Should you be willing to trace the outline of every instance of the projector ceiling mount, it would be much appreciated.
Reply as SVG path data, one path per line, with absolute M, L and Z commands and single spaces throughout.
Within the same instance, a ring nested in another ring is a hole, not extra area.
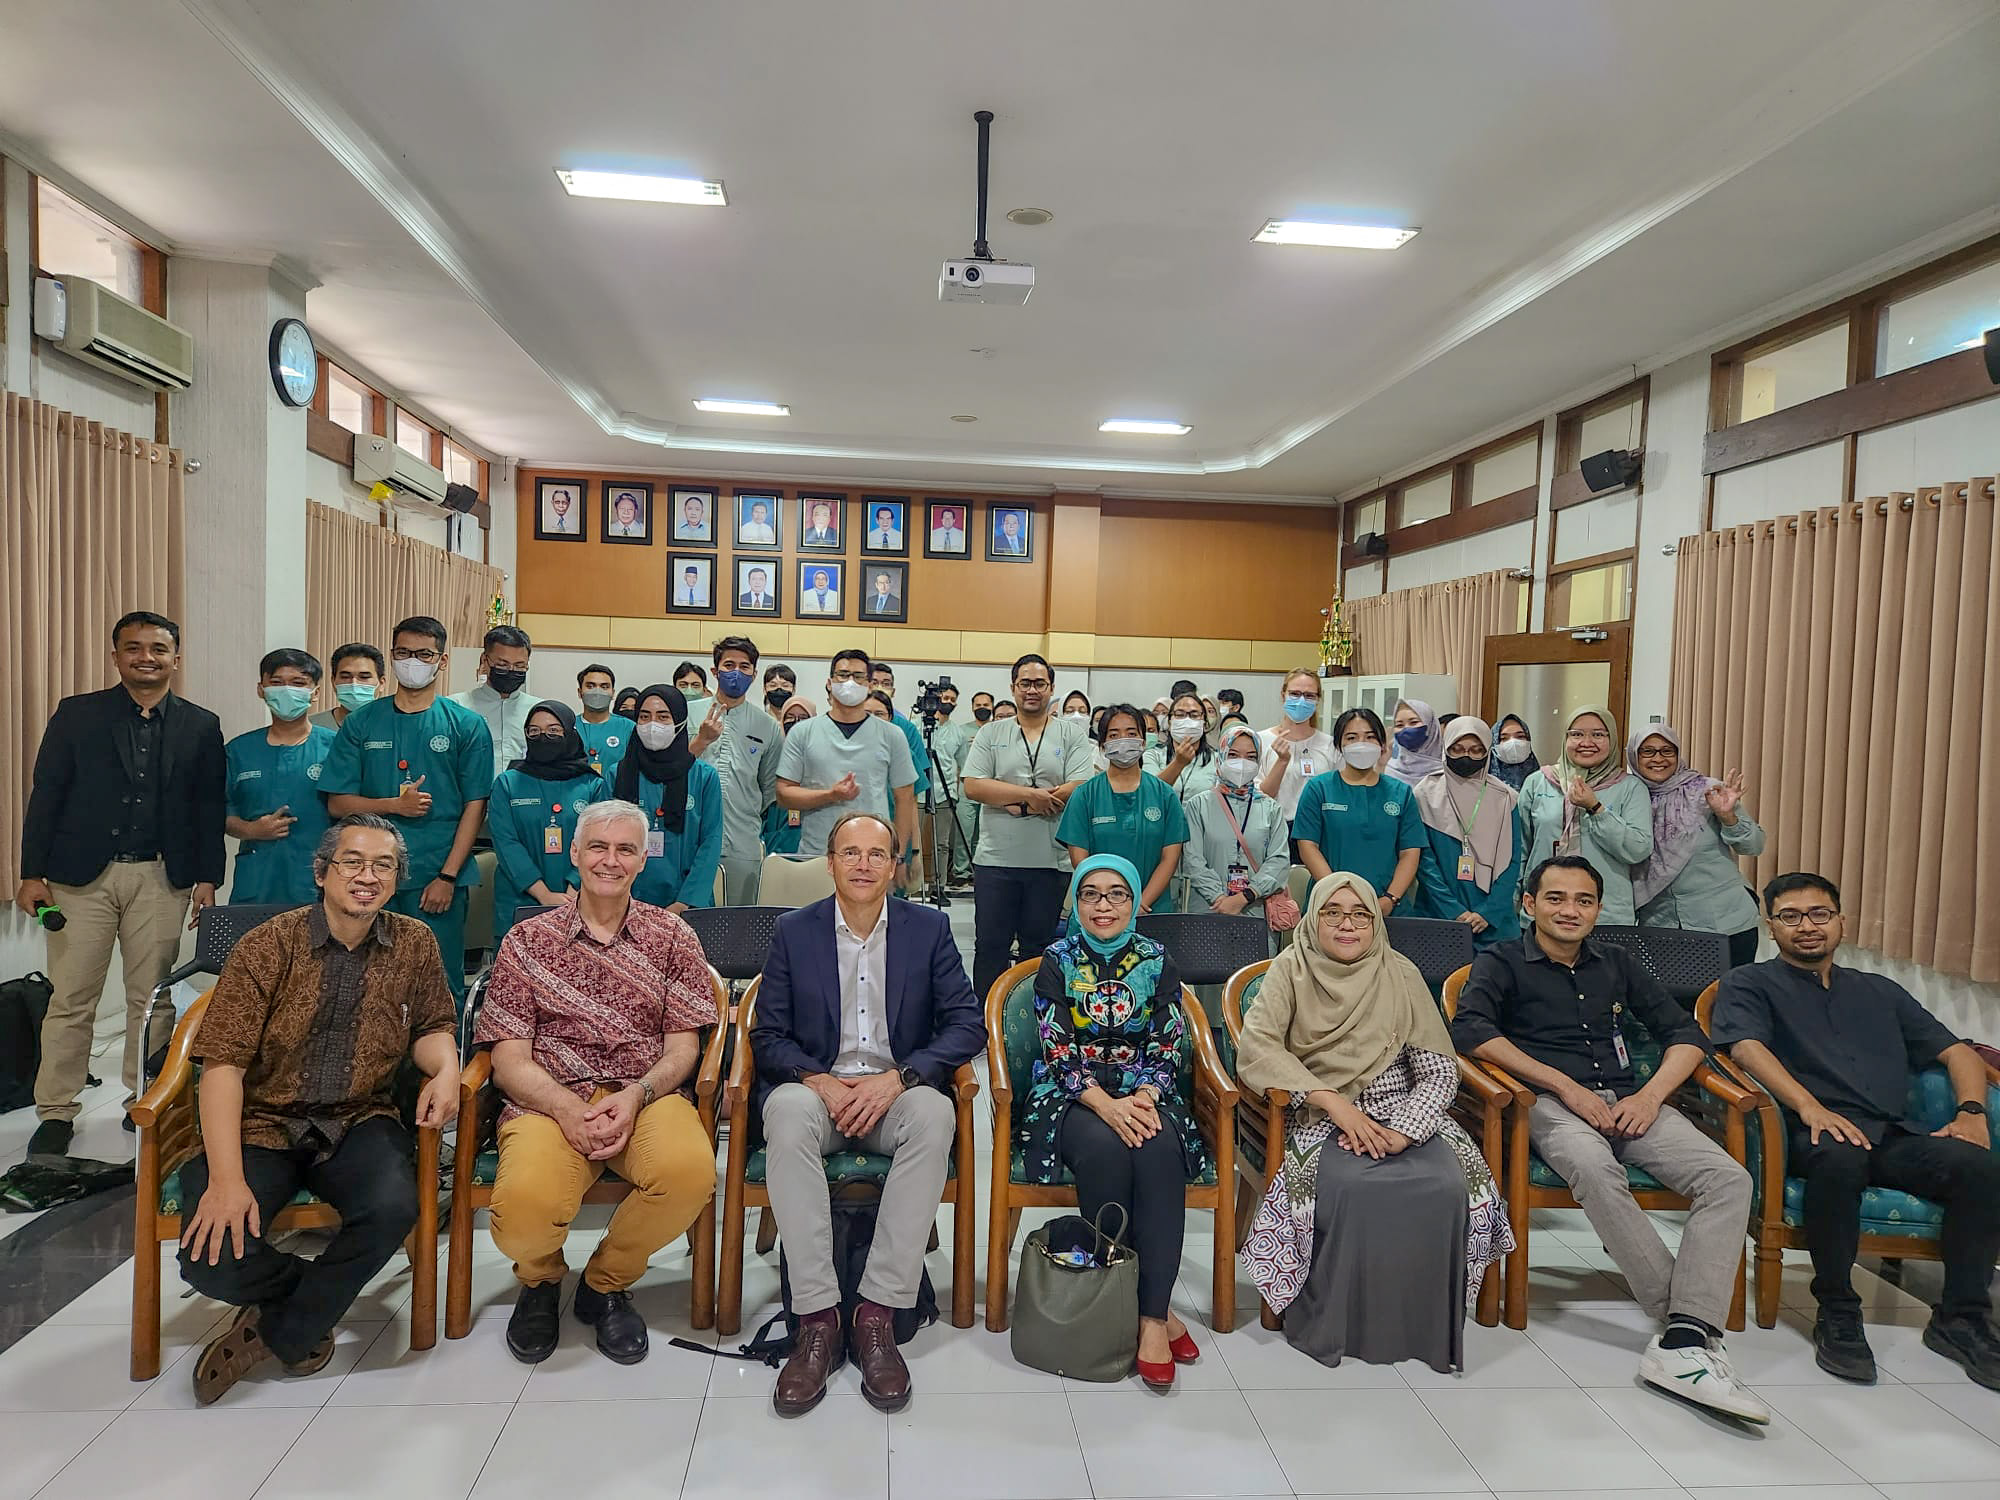
M 977 188 L 976 231 L 971 258 L 986 261 L 993 259 L 987 237 L 989 181 L 990 135 L 994 116 L 991 110 L 978 110 L 974 115 L 977 131 Z
M 994 116 L 991 110 L 978 110 L 973 116 L 977 129 L 976 222 L 972 253 L 968 259 L 944 261 L 938 284 L 939 302 L 967 302 L 991 305 L 1022 305 L 1028 300 L 1035 283 L 1034 267 L 994 258 L 987 237 L 989 186 L 990 132 Z

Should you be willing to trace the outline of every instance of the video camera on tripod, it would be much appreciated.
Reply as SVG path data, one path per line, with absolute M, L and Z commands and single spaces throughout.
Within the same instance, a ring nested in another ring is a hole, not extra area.
M 935 681 L 919 680 L 915 708 L 927 729 L 935 729 L 937 719 L 942 715 L 942 704 L 938 694 L 945 690 L 958 691 L 949 675 L 942 674 Z

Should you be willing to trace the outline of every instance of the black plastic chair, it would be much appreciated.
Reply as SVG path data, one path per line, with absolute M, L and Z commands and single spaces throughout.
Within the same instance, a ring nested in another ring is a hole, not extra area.
M 1471 963 L 1475 955 L 1474 937 L 1469 926 L 1461 922 L 1433 919 L 1391 917 L 1386 920 L 1386 930 L 1391 946 L 1414 963 L 1434 997 L 1441 995 L 1445 980 L 1453 973 Z
M 773 942 L 778 920 L 793 908 L 774 906 L 692 908 L 680 914 L 699 939 L 707 962 L 733 986 L 754 979 L 762 972 Z
M 1229 916 L 1209 912 L 1146 915 L 1138 919 L 1139 932 L 1166 946 L 1184 985 L 1221 985 L 1243 967 L 1270 957 L 1269 927 L 1261 916 Z
M 1729 937 L 1723 934 L 1668 928 L 1599 925 L 1590 935 L 1593 941 L 1625 948 L 1667 992 L 1692 1014 L 1697 1000 L 1708 985 L 1720 979 L 1730 968 Z
M 233 905 L 212 905 L 199 912 L 196 923 L 196 950 L 192 959 L 174 969 L 151 991 L 142 1020 L 141 1040 L 149 1040 L 152 1034 L 152 1021 L 158 1007 L 170 994 L 175 985 L 198 974 L 218 975 L 240 937 L 273 917 L 298 908 L 298 904 Z M 138 1094 L 143 1094 L 147 1088 L 149 1058 L 142 1056 L 140 1061 Z

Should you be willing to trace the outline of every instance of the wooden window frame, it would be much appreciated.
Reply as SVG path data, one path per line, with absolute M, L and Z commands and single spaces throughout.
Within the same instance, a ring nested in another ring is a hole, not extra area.
M 1632 612 L 1622 620 L 1611 622 L 1593 622 L 1583 625 L 1558 625 L 1550 622 L 1546 628 L 1552 632 L 1605 627 L 1611 624 L 1630 625 L 1636 611 L 1639 577 L 1638 550 L 1635 546 L 1572 560 L 1559 566 L 1551 564 L 1545 572 L 1544 605 L 1546 611 L 1554 598 L 1557 584 L 1569 575 L 1622 562 L 1632 564 L 1632 574 L 1628 604 Z M 1551 557 L 1554 526 L 1551 526 Z
M 140 305 L 157 316 L 165 317 L 166 308 L 166 254 L 118 222 L 52 180 L 30 173 L 28 200 L 30 283 L 42 267 L 40 236 L 40 195 L 44 184 L 83 212 L 115 232 L 139 252 L 141 285 Z
M 1353 545 L 1357 509 L 1379 498 L 1386 500 L 1383 535 L 1390 541 L 1390 553 L 1415 551 L 1529 520 L 1536 513 L 1543 456 L 1543 423 L 1538 420 L 1468 449 L 1450 459 L 1429 466 L 1351 500 L 1343 506 L 1341 563 L 1344 568 L 1379 559 L 1362 557 Z M 1483 459 L 1531 440 L 1535 443 L 1535 481 L 1513 492 L 1473 505 L 1470 500 L 1473 467 Z M 1429 520 L 1404 524 L 1401 513 L 1404 490 L 1433 480 L 1450 471 L 1452 479 L 1449 511 Z

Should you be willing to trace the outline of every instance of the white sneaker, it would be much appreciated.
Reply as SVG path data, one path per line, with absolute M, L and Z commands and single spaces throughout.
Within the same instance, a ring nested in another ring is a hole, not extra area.
M 1660 1336 L 1653 1337 L 1641 1357 L 1640 1376 L 1647 1383 L 1670 1394 L 1747 1422 L 1762 1424 L 1770 1422 L 1770 1410 L 1738 1382 L 1719 1338 L 1706 1345 L 1673 1349 L 1662 1348 Z

